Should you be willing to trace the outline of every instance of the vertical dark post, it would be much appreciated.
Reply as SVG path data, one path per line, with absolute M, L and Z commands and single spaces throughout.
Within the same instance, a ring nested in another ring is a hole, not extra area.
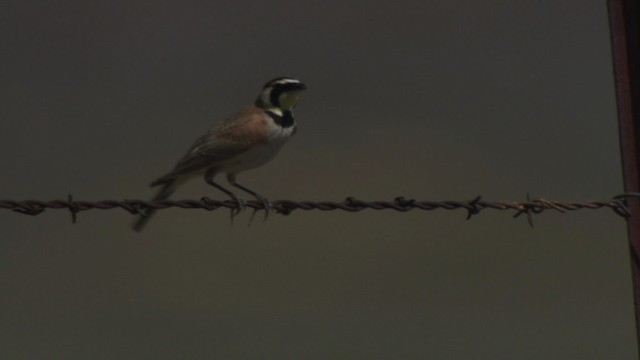
M 608 0 L 608 5 L 616 91 L 620 141 L 625 192 L 640 192 L 640 0 Z M 640 347 L 640 201 L 635 198 L 628 200 L 631 216 L 628 220 L 628 232 L 630 247 L 636 320 L 636 333 Z

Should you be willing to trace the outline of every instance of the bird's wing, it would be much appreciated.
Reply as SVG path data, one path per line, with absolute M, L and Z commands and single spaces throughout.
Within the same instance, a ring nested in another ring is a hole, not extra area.
M 211 128 L 208 132 L 196 140 L 187 153 L 170 173 L 153 182 L 152 186 L 162 184 L 179 176 L 219 165 L 259 144 L 266 142 L 268 138 L 268 128 L 267 116 L 264 111 L 254 106 L 251 106 Z

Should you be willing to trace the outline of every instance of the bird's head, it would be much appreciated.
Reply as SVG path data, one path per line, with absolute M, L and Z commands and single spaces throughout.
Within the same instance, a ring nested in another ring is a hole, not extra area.
M 273 111 L 276 110 L 281 113 L 287 111 L 291 111 L 296 105 L 301 92 L 306 89 L 306 85 L 299 81 L 299 80 L 287 77 L 278 77 L 265 84 L 260 95 L 256 101 L 256 106 Z

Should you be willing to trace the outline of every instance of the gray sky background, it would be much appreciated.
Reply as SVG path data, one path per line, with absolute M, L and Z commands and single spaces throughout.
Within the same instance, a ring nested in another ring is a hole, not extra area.
M 141 1 L 3 1 L 0 5 L 0 190 L 0 198 L 49 200 L 73 195 L 82 200 L 150 198 L 149 182 L 171 169 L 195 139 L 212 124 L 253 101 L 263 83 L 279 75 L 296 76 L 308 84 L 297 111 L 300 132 L 272 163 L 239 177 L 246 184 L 272 199 L 341 200 L 348 196 L 381 201 L 400 195 L 423 200 L 464 200 L 480 195 L 489 200 L 523 200 L 527 194 L 558 200 L 606 199 L 622 191 L 606 5 L 605 0 L 481 1 Z M 248 225 L 249 213 L 239 216 L 231 227 L 227 211 L 168 210 L 160 212 L 141 235 L 129 230 L 132 216 L 124 211 L 93 211 L 79 214 L 79 223 L 72 226 L 68 212 L 50 211 L 33 218 L 5 211 L 0 214 L 0 357 L 4 359 L 212 359 L 383 359 L 635 359 L 636 351 L 625 222 L 608 210 L 536 215 L 534 228 L 506 213 L 487 211 L 466 222 L 464 212 L 297 212 Z M 198 179 L 177 192 L 175 198 L 223 197 Z

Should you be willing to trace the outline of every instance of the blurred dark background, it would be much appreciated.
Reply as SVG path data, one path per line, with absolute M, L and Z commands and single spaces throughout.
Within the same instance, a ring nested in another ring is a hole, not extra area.
M 495 1 L 196 1 L 3 1 L 0 5 L 0 198 L 51 200 L 73 194 L 77 200 L 146 199 L 153 194 L 147 183 L 169 170 L 207 127 L 253 101 L 265 81 L 280 75 L 296 76 L 309 85 L 298 106 L 299 133 L 274 162 L 239 177 L 243 183 L 274 199 L 339 201 L 350 195 L 365 200 L 388 200 L 400 195 L 423 200 L 466 200 L 481 194 L 486 200 L 524 200 L 526 195 L 564 201 L 606 199 L 622 191 L 606 2 L 593 0 Z M 534 218 L 535 228 L 507 213 L 487 211 L 467 222 L 464 211 L 407 212 L 299 212 L 249 224 L 249 212 L 239 216 L 231 227 L 227 211 L 172 210 L 162 211 L 141 235 L 130 230 L 132 215 L 120 210 L 83 212 L 74 226 L 67 211 L 50 211 L 33 218 L 6 211 L 0 213 L 0 357 L 4 359 L 427 359 L 635 359 L 636 351 L 625 222 L 609 210 L 543 214 Z M 196 179 L 177 192 L 175 198 L 224 197 Z

